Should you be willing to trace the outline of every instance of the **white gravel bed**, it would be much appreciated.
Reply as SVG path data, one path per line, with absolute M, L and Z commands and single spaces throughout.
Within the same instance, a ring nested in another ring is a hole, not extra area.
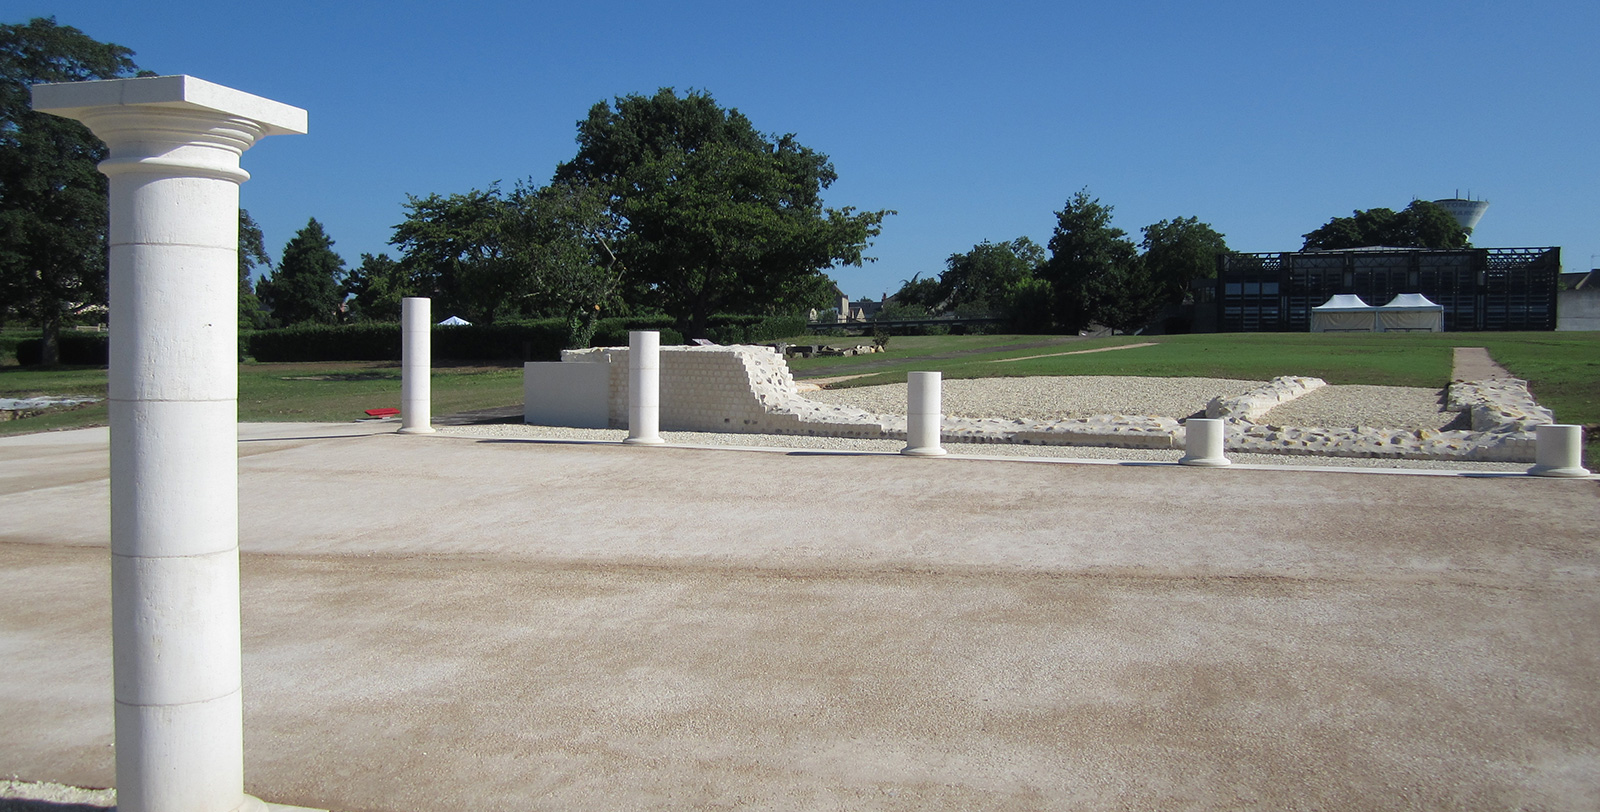
M 1266 382 L 1203 378 L 1161 378 L 1098 376 L 1033 377 L 943 380 L 941 397 L 944 414 L 955 417 L 1053 420 L 1111 414 L 1159 416 L 1180 419 L 1203 413 L 1211 398 L 1240 395 Z M 871 412 L 904 415 L 906 410 L 906 388 L 905 384 L 820 390 L 803 394 L 807 399 L 837 405 L 848 405 Z
M 1336 428 L 1354 428 L 1359 427 L 1442 430 L 1461 417 L 1460 413 L 1443 411 L 1445 389 L 1359 385 L 1329 385 L 1315 390 L 1269 411 L 1258 422 L 1281 426 Z
M 906 445 L 903 441 L 781 435 L 662 431 L 661 436 L 669 444 L 705 446 L 728 446 L 898 453 Z M 1237 464 L 1319 467 L 1414 469 L 1522 473 L 1530 466 L 1524 463 L 1502 463 L 1356 458 L 1274 454 L 1230 453 L 1227 458 Z M 1182 455 L 1181 451 L 1002 444 L 948 443 L 944 446 L 951 456 L 1060 458 L 1065 459 L 1176 462 Z M 472 426 L 436 426 L 440 434 L 469 438 L 562 442 L 620 442 L 628 436 L 626 430 L 566 428 L 510 424 L 492 424 Z

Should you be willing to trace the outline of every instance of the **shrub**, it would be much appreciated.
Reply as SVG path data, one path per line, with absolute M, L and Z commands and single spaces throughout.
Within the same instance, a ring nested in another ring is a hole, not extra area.
M 62 331 L 59 336 L 59 349 L 60 363 L 64 365 L 105 366 L 109 360 L 109 342 L 107 333 L 88 333 L 72 331 Z M 26 366 L 39 365 L 42 359 L 43 339 L 29 339 L 17 342 L 16 351 L 19 365 Z

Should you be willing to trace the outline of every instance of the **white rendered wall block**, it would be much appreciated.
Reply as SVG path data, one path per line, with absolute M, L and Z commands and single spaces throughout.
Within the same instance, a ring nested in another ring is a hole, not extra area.
M 402 424 L 398 434 L 429 434 L 435 431 L 431 426 L 431 299 L 421 297 L 407 297 L 402 299 L 402 389 L 401 410 Z
M 611 363 L 526 362 L 524 366 L 524 422 L 536 425 L 604 429 L 610 425 L 608 402 L 610 386 Z
M 110 149 L 99 169 L 110 178 L 109 239 L 112 607 L 118 808 L 126 812 L 231 812 L 253 801 L 244 796 L 238 550 L 237 437 L 237 186 L 250 176 L 240 166 L 240 155 L 263 136 L 306 132 L 306 111 L 185 75 L 34 86 L 34 108 L 84 122 Z

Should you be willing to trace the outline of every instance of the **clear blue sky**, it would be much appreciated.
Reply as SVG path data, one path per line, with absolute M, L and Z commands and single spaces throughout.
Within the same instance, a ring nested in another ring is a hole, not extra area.
M 310 216 L 322 221 L 349 265 L 387 246 L 408 194 L 451 193 L 529 177 L 541 183 L 575 151 L 575 124 L 596 101 L 668 87 L 704 89 L 769 132 L 786 133 L 832 158 L 840 178 L 826 194 L 828 205 L 895 209 L 864 268 L 838 268 L 832 275 L 854 298 L 891 293 L 914 274 L 937 275 L 946 257 L 984 240 L 1049 239 L 1058 208 L 1081 187 L 1115 208 L 1115 223 L 1133 235 L 1157 220 L 1194 215 L 1222 232 L 1238 251 L 1295 250 L 1305 232 L 1353 210 L 1468 193 L 1492 202 L 1473 240 L 1483 246 L 1561 246 L 1567 271 L 1600 266 L 1600 2 L 1115 3 L 705 2 L 128 2 L 124 0 L 9 0 L 5 23 L 43 15 L 135 50 L 140 67 L 163 74 L 185 73 L 308 109 L 311 134 L 266 139 L 245 155 L 244 204 L 262 224 L 273 257 Z

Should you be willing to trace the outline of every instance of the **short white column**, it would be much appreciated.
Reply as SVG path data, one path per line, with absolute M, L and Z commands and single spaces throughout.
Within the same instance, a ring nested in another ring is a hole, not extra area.
M 423 434 L 436 432 L 431 426 L 431 299 L 422 297 L 408 297 L 402 299 L 402 390 L 400 434 Z
M 1577 425 L 1557 424 L 1536 426 L 1536 464 L 1526 472 L 1532 475 L 1551 477 L 1584 477 L 1590 475 L 1590 471 L 1582 466 L 1582 427 Z
M 109 146 L 110 156 L 99 167 L 110 179 L 109 262 L 111 357 L 109 370 L 112 618 L 118 808 L 127 812 L 183 811 L 228 812 L 244 806 L 237 468 L 237 233 L 241 154 L 263 136 L 306 132 L 306 111 L 186 76 L 35 85 L 34 108 L 81 121 Z
M 939 456 L 948 453 L 941 447 L 942 399 L 942 372 L 909 372 L 908 377 L 907 404 L 907 446 L 899 453 L 910 456 Z
M 658 331 L 629 331 L 629 435 L 623 442 L 631 444 L 661 444 L 665 442 L 659 435 L 660 346 Z
M 1185 432 L 1185 455 L 1179 460 L 1180 464 L 1204 467 L 1217 467 L 1226 466 L 1230 464 L 1224 453 L 1225 443 L 1225 423 L 1222 419 L 1191 418 L 1184 422 Z

